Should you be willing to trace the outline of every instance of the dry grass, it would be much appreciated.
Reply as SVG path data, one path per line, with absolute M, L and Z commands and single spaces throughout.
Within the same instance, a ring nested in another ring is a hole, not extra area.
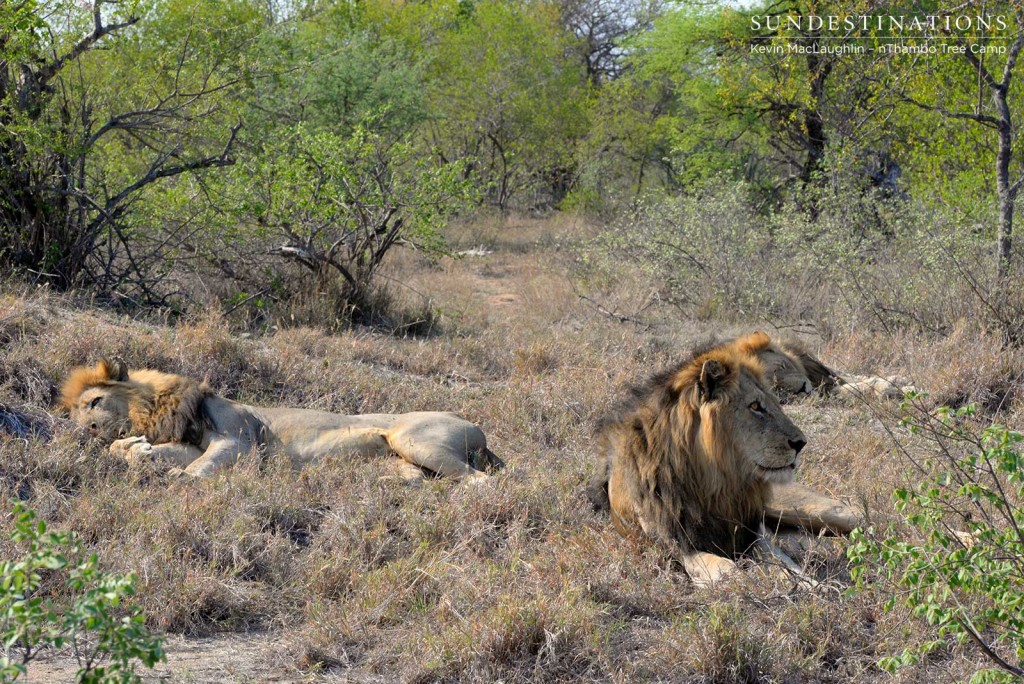
M 906 614 L 882 612 L 883 595 L 797 592 L 754 568 L 712 590 L 698 591 L 656 551 L 621 539 L 585 502 L 581 488 L 591 472 L 590 435 L 595 421 L 627 384 L 676 358 L 711 332 L 730 332 L 738 327 L 679 320 L 670 311 L 644 306 L 654 286 L 642 278 L 587 284 L 585 294 L 606 309 L 629 315 L 641 310 L 642 325 L 617 320 L 579 297 L 572 245 L 594 229 L 563 216 L 553 223 L 526 219 L 459 226 L 454 241 L 459 250 L 482 246 L 493 253 L 428 264 L 409 254 L 396 255 L 387 274 L 410 287 L 395 294 L 415 307 L 425 295 L 441 320 L 432 335 L 414 340 L 359 328 L 334 335 L 314 327 L 294 327 L 254 337 L 237 335 L 214 313 L 173 327 L 119 318 L 47 295 L 9 290 L 0 300 L 0 427 L 15 419 L 43 426 L 37 432 L 6 429 L 0 435 L 0 496 L 25 499 L 54 527 L 76 531 L 110 568 L 139 574 L 139 601 L 156 630 L 194 637 L 228 632 L 266 634 L 270 666 L 286 676 L 344 680 L 811 682 L 882 681 L 875 660 L 929 634 Z M 438 480 L 414 488 L 379 479 L 383 464 L 338 458 L 294 474 L 274 459 L 250 459 L 210 482 L 171 482 L 154 473 L 131 472 L 49 413 L 57 385 L 69 368 L 103 355 L 208 379 L 223 394 L 246 402 L 303 406 L 345 413 L 451 409 L 481 424 L 508 469 L 486 486 L 471 487 Z M 981 400 L 1010 426 L 1021 426 L 1022 353 L 1005 350 L 967 320 L 951 336 L 892 336 L 867 331 L 809 341 L 826 361 L 850 371 L 901 373 L 943 401 Z M 873 520 L 883 523 L 891 517 L 890 493 L 905 473 L 889 435 L 897 420 L 883 407 L 837 405 L 816 398 L 786 407 L 809 437 L 802 478 L 824 490 L 865 503 Z M 969 673 L 982 661 L 970 648 L 944 652 L 903 675 L 906 681 L 948 680 Z M 848 578 L 841 540 L 818 544 L 807 554 L 808 569 L 842 587 Z M 238 678 L 265 676 L 266 663 L 254 661 L 254 671 Z M 744 328 L 767 327 L 753 319 Z

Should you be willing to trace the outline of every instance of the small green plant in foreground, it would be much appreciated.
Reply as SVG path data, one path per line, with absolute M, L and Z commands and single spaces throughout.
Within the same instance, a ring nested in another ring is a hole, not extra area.
M 903 514 L 910 533 L 901 535 L 892 525 L 881 538 L 870 529 L 853 533 L 848 551 L 857 590 L 878 582 L 894 591 L 885 606 L 888 611 L 902 603 L 935 628 L 935 638 L 909 647 L 897 656 L 883 658 L 878 664 L 890 673 L 950 644 L 973 642 L 995 666 L 975 672 L 971 682 L 1019 681 L 1024 672 L 1024 512 L 1024 456 L 1021 447 L 1024 435 L 995 424 L 980 430 L 963 426 L 976 408 L 972 405 L 954 410 L 946 408 L 903 421 L 911 434 L 926 437 L 932 456 L 923 461 L 905 452 L 921 478 L 916 486 L 895 490 L 896 509 Z
M 144 624 L 144 617 L 136 610 L 121 610 L 122 599 L 134 594 L 136 576 L 110 573 L 99 570 L 96 554 L 84 558 L 80 545 L 73 535 L 47 531 L 47 525 L 19 501 L 12 507 L 16 527 L 10 539 L 28 549 L 22 559 L 0 562 L 0 682 L 10 682 L 27 673 L 27 665 L 45 648 L 71 647 L 79 663 L 78 682 L 136 682 L 135 660 L 149 667 L 165 659 L 161 639 L 151 634 Z M 57 603 L 43 587 L 45 581 L 47 587 L 61 585 L 68 598 Z

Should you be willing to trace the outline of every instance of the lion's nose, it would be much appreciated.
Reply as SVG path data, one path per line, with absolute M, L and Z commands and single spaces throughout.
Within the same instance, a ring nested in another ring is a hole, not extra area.
M 794 451 L 798 454 L 806 444 L 806 441 L 802 439 L 795 440 L 789 440 L 789 444 Z

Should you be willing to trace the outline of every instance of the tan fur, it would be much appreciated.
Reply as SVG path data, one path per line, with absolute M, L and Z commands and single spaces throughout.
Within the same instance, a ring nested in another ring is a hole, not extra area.
M 804 345 L 793 339 L 771 340 L 765 333 L 758 331 L 744 339 L 753 341 L 743 346 L 746 352 L 756 355 L 764 364 L 769 381 L 776 390 L 784 394 L 798 394 L 816 391 L 823 395 L 851 399 L 902 399 L 907 392 L 916 391 L 915 387 L 907 381 L 898 377 L 863 376 L 835 371 L 827 366 L 809 352 Z
M 95 437 L 113 440 L 110 451 L 131 461 L 157 460 L 184 468 L 185 473 L 205 477 L 254 449 L 267 448 L 286 454 L 297 467 L 330 455 L 368 456 L 389 454 L 399 456 L 422 476 L 426 472 L 458 478 L 486 478 L 484 468 L 501 466 L 501 461 L 487 449 L 485 437 L 478 427 L 451 413 L 435 412 L 349 416 L 292 408 L 262 408 L 235 403 L 217 396 L 207 385 L 185 377 L 152 370 L 128 371 L 122 363 L 103 360 L 94 366 L 72 370 L 62 389 L 62 406 Z M 415 471 L 400 467 L 404 477 Z
M 77 400 L 87 389 L 102 387 L 128 404 L 128 433 L 138 435 L 146 435 L 152 444 L 197 441 L 208 426 L 202 411 L 203 402 L 214 393 L 207 385 L 184 377 L 151 370 L 135 372 L 128 380 L 117 380 L 115 374 L 117 365 L 104 359 L 92 368 L 80 368 L 73 371 L 62 388 L 62 405 L 70 411 L 75 408 Z
M 695 581 L 712 581 L 730 565 L 704 555 L 721 556 L 729 562 L 760 544 L 762 520 L 770 494 L 770 482 L 789 482 L 805 437 L 783 413 L 775 396 L 764 386 L 763 367 L 751 350 L 763 343 L 758 334 L 700 352 L 674 370 L 658 375 L 616 414 L 605 420 L 599 432 L 599 447 L 608 469 L 607 492 L 615 527 L 626 536 L 641 532 L 682 551 L 681 559 Z
M 775 390 L 784 394 L 812 392 L 813 388 L 809 376 L 826 392 L 828 387 L 836 388 L 834 379 L 839 377 L 812 356 L 802 347 L 790 341 L 775 342 L 762 332 L 758 331 L 743 338 L 705 346 L 698 356 L 709 350 L 730 346 L 739 354 L 749 356 L 764 369 L 763 379 Z M 782 526 L 796 526 L 814 533 L 847 533 L 864 522 L 861 513 L 849 505 L 794 482 L 786 483 L 773 482 L 764 511 L 766 524 L 771 530 Z M 603 462 L 587 487 L 587 495 L 597 510 L 610 510 L 610 474 L 608 464 Z M 613 515 L 617 527 L 624 533 L 628 533 L 629 526 Z M 604 448 L 602 458 L 614 457 L 615 449 Z M 720 474 L 712 473 L 709 481 L 714 482 Z M 635 447 L 619 446 L 620 452 Z M 629 490 L 625 489 L 618 494 L 625 497 Z M 605 429 L 603 438 L 608 437 Z

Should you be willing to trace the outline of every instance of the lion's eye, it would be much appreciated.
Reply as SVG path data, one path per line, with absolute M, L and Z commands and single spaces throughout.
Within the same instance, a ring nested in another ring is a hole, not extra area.
M 760 414 L 764 414 L 765 410 L 759 401 L 753 401 L 749 406 L 750 410 L 756 413 Z

